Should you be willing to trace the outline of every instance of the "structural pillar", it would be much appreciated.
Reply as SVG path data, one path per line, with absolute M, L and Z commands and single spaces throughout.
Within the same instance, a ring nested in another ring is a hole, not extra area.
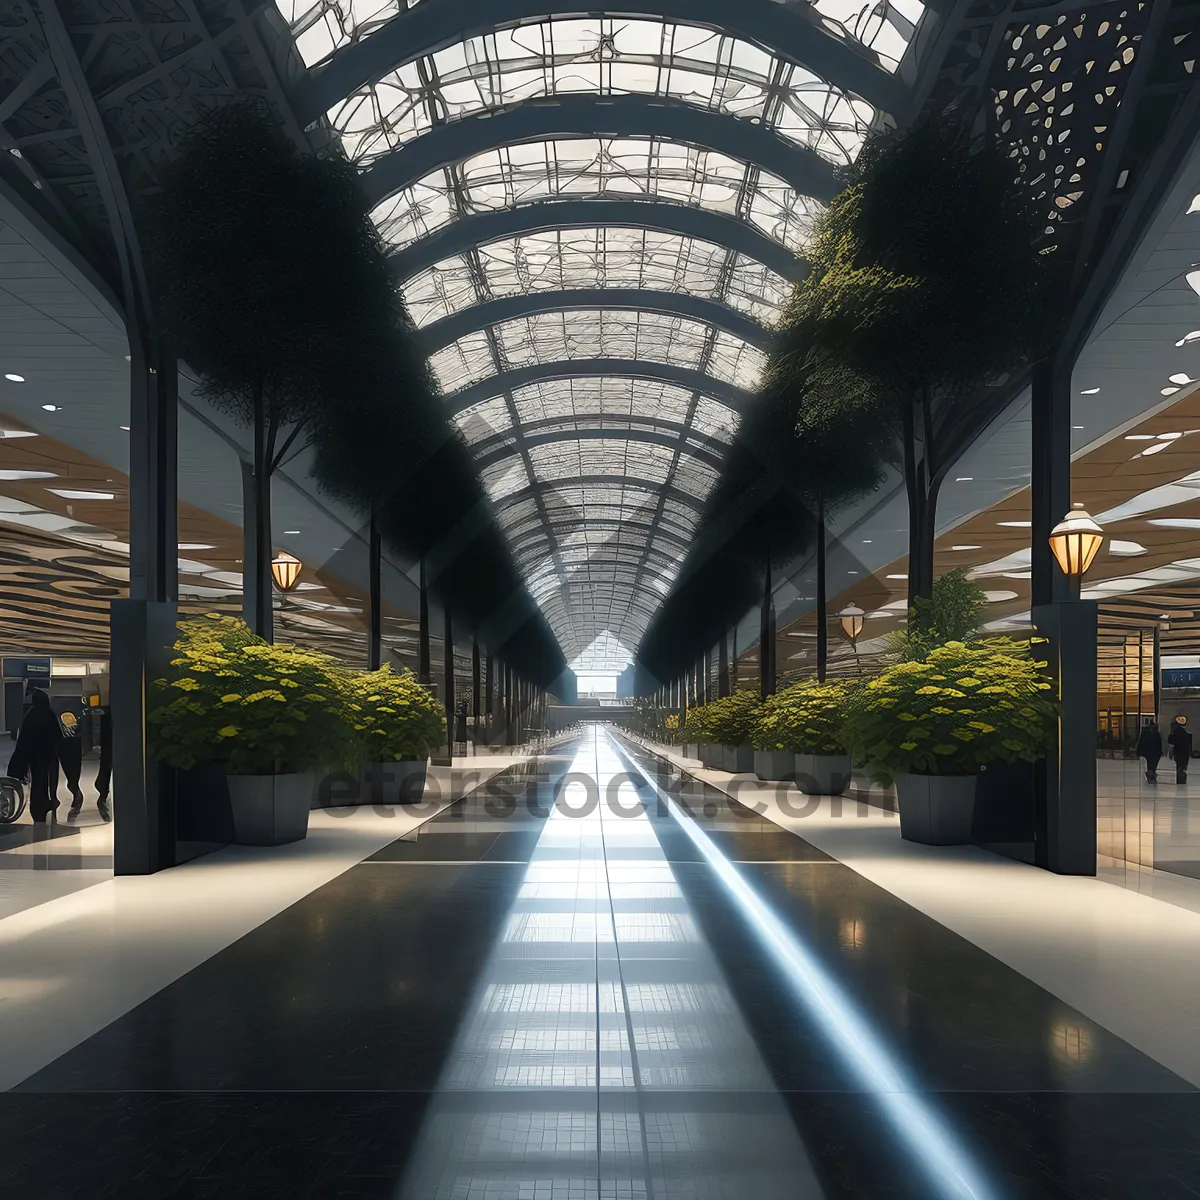
M 759 651 L 760 673 L 760 696 L 765 699 L 776 691 L 775 652 L 775 615 L 773 601 L 771 563 L 768 555 L 766 567 L 763 596 L 760 617 L 760 640 Z
M 452 749 L 455 732 L 455 669 L 452 618 L 449 606 L 443 608 L 444 616 L 444 699 L 447 716 L 447 736 L 448 748 Z
M 474 731 L 477 739 L 481 723 L 481 662 L 480 649 L 477 636 L 473 636 L 472 641 L 472 710 Z
M 724 698 L 730 695 L 730 682 L 728 648 L 727 634 L 723 632 L 718 644 L 718 693 L 720 698 Z
M 368 670 L 379 670 L 382 660 L 382 592 L 381 579 L 382 557 L 382 541 L 374 504 L 371 511 L 369 530 L 369 620 L 368 643 Z
M 816 574 L 816 666 L 818 682 L 825 682 L 827 673 L 828 643 L 826 534 L 824 503 L 823 496 L 818 496 L 817 507 L 815 560 Z
M 427 686 L 432 683 L 427 572 L 426 561 L 422 556 L 419 566 L 419 630 L 418 653 L 418 678 L 421 683 Z

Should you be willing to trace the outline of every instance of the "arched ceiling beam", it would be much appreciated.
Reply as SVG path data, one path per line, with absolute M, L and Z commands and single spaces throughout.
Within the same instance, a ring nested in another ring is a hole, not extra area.
M 616 426 L 605 428 L 589 428 L 529 434 L 525 433 L 521 439 L 524 447 L 579 440 L 617 440 L 662 445 L 704 463 L 718 472 L 721 468 L 726 448 L 722 443 L 712 447 L 694 445 L 689 442 L 680 443 L 681 427 L 677 426 L 674 433 L 632 428 L 622 429 Z M 521 449 L 514 441 L 475 457 L 476 466 L 481 470 L 508 457 L 520 457 Z M 701 435 L 689 435 L 701 440 Z
M 575 17 L 594 11 L 571 0 L 439 0 L 410 7 L 363 39 L 338 50 L 326 61 L 309 70 L 294 99 L 294 107 L 303 125 L 311 123 L 358 88 L 379 79 L 392 70 L 471 37 L 496 29 L 553 17 Z M 798 11 L 768 0 L 640 0 L 618 6 L 619 13 L 706 28 L 761 45 L 886 111 L 896 113 L 905 91 L 902 81 L 881 67 L 872 51 L 832 35 Z
M 544 101 L 530 101 L 499 112 L 475 114 L 442 124 L 402 146 L 379 157 L 361 178 L 371 205 L 376 205 L 435 171 L 486 151 L 510 145 L 572 137 L 639 136 L 704 147 L 757 166 L 782 179 L 798 193 L 828 202 L 840 189 L 833 166 L 814 151 L 785 139 L 768 126 L 680 102 L 641 95 L 602 96 L 570 93 Z
M 484 212 L 457 219 L 391 255 L 390 262 L 402 282 L 452 256 L 501 239 L 556 229 L 615 227 L 646 229 L 702 240 L 732 250 L 761 263 L 793 283 L 808 275 L 807 263 L 750 224 L 726 214 L 682 204 L 648 200 L 576 199 L 539 201 L 510 208 Z
M 586 488 L 590 487 L 623 488 L 650 493 L 657 495 L 665 491 L 668 498 L 699 512 L 703 506 L 702 500 L 678 488 L 666 486 L 660 481 L 625 475 L 587 475 L 557 480 L 539 480 L 491 501 L 497 510 L 501 511 L 517 503 L 563 488 Z
M 677 549 L 681 559 L 690 547 L 694 537 L 649 523 L 615 518 L 591 519 L 585 517 L 554 522 L 555 535 L 568 535 L 579 532 L 617 533 L 627 531 L 668 543 Z M 540 526 L 540 522 L 536 525 L 508 535 L 514 554 L 520 554 L 547 540 L 547 534 Z
M 520 423 L 520 433 L 525 437 L 538 434 L 551 434 L 550 440 L 571 440 L 579 435 L 603 437 L 624 437 L 643 429 L 659 432 L 673 433 L 676 437 L 687 435 L 715 454 L 724 456 L 729 450 L 729 442 L 694 430 L 682 423 L 647 415 L 606 412 L 570 413 Z M 498 447 L 512 445 L 518 431 L 510 427 L 496 430 L 483 437 L 469 442 L 469 448 L 480 462 Z
M 425 353 L 433 354 L 465 336 L 496 324 L 537 314 L 575 310 L 645 311 L 686 318 L 711 325 L 763 350 L 769 349 L 774 335 L 760 323 L 720 302 L 693 295 L 662 290 L 623 288 L 589 288 L 542 291 L 502 297 L 459 310 L 423 328 L 420 337 Z
M 752 393 L 703 372 L 670 364 L 635 359 L 613 358 L 564 359 L 514 369 L 482 379 L 446 397 L 450 415 L 455 416 L 487 399 L 540 382 L 571 378 L 594 377 L 634 378 L 665 382 L 707 395 L 720 401 L 740 413 L 745 413 L 754 399 Z

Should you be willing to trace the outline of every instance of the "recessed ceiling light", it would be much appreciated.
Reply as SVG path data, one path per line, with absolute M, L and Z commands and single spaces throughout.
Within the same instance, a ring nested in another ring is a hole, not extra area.
M 1200 193 L 1199 195 L 1194 196 L 1185 214 L 1186 216 L 1200 211 Z
M 0 429 L 0 439 L 14 439 L 32 437 L 38 436 L 33 431 Z
M 181 550 L 196 551 L 215 549 L 215 545 L 202 543 L 179 543 L 177 549 Z
M 297 529 L 291 530 L 285 530 L 284 533 L 286 535 L 298 535 L 301 531 Z
M 863 543 L 861 544 L 868 544 L 866 545 L 872 544 L 872 540 L 870 539 L 863 539 Z
M 1072 428 L 1074 430 L 1081 430 L 1085 429 L 1083 425 L 1073 425 Z
M 846 574 L 855 575 L 859 574 L 859 571 L 855 570 L 848 570 Z
M 1125 435 L 1124 440 L 1149 441 L 1154 439 L 1154 435 L 1148 434 L 1133 434 L 1131 435 Z
M 110 501 L 116 498 L 115 493 L 87 490 L 48 488 L 47 490 L 53 494 L 69 500 L 101 500 Z
M 1167 388 L 1160 389 L 1160 394 L 1164 396 L 1169 396 L 1174 394 L 1181 389 L 1177 386 L 1165 387 Z
M 51 412 L 60 411 L 60 407 L 56 405 L 52 404 L 44 404 L 40 407 L 45 411 Z
M 1183 386 L 1196 381 L 1185 373 L 1179 372 L 1169 376 L 1169 382 Z
M 15 481 L 39 479 L 56 478 L 57 474 L 50 472 L 13 469 L 0 469 L 0 481 Z
M 130 431 L 130 426 L 126 425 L 120 425 L 118 428 L 123 431 L 128 432 Z
M 1018 528 L 1031 528 L 1031 521 L 1002 521 L 997 523 L 998 525 L 1007 527 Z
M 981 549 L 983 547 L 976 545 L 954 545 L 950 547 L 952 551 L 960 552 L 965 551 L 972 551 Z
M 1140 456 L 1144 457 L 1153 455 L 1165 449 L 1170 443 L 1166 441 L 1158 441 L 1141 452 Z
M 12 382 L 19 382 L 17 383 L 25 382 L 25 377 L 19 374 L 13 373 L 6 373 L 5 378 Z
M 1182 529 L 1200 529 L 1200 518 L 1179 518 L 1166 518 L 1148 519 L 1147 524 L 1160 527 Z
M 1094 395 L 1099 393 L 1100 389 L 1099 387 L 1096 387 L 1088 389 L 1083 390 L 1079 393 L 1082 395 Z
M 973 481 L 973 477 L 957 477 L 955 482 L 966 482 Z
M 1137 556 L 1147 553 L 1146 548 L 1139 543 L 1134 541 L 1115 539 L 1109 543 L 1109 553 L 1118 556 Z
M 889 574 L 885 577 L 890 580 L 906 580 L 908 577 L 907 573 L 896 573 L 894 574 Z
M 1196 341 L 1200 341 L 1200 330 L 1196 330 L 1188 333 L 1181 339 L 1175 343 L 1175 347 L 1181 347 L 1192 343 Z

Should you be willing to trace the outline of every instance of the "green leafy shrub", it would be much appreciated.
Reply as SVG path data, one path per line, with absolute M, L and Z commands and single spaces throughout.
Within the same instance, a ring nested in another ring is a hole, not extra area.
M 908 622 L 901 634 L 901 655 L 907 659 L 922 659 L 936 647 L 954 641 L 962 641 L 977 629 L 986 605 L 986 594 L 977 583 L 967 578 L 966 569 L 961 567 L 945 573 L 935 581 L 931 598 L 918 597 L 908 612 Z
M 445 743 L 446 728 L 443 707 L 431 691 L 417 681 L 411 671 L 393 672 L 389 664 L 376 671 L 350 674 L 345 686 L 351 724 L 356 735 L 359 761 L 369 763 L 424 760 L 430 748 Z
M 355 739 L 346 698 L 348 672 L 327 655 L 292 645 L 272 645 L 254 635 L 239 618 L 210 614 L 206 617 L 179 622 L 180 635 L 168 677 L 155 680 L 150 721 L 152 753 L 161 761 L 184 769 L 206 761 L 218 761 L 234 774 L 282 774 L 351 763 Z
M 924 660 L 898 663 L 856 689 L 848 704 L 844 734 L 856 760 L 882 781 L 900 773 L 947 775 L 974 774 L 990 762 L 1033 762 L 1045 752 L 1058 709 L 1041 670 L 1047 664 L 1035 661 L 1027 645 L 1007 638 L 989 638 L 967 643 L 955 641 L 932 650 Z
M 687 709 L 685 718 L 677 730 L 677 740 L 679 744 L 701 744 L 713 741 L 710 736 L 709 723 L 709 705 L 697 705 Z
M 856 685 L 847 679 L 823 683 L 804 681 L 793 684 L 764 701 L 757 712 L 753 733 L 753 743 L 756 749 L 781 751 L 800 754 L 843 755 L 847 753 L 843 730 L 848 700 Z
M 737 746 L 750 744 L 754 728 L 755 718 L 761 702 L 757 694 L 748 690 L 743 690 L 704 705 L 705 717 L 704 721 L 709 743 Z

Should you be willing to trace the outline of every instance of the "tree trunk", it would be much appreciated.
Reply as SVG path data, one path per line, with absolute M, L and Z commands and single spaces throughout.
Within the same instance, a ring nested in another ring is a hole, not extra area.
M 931 598 L 934 578 L 934 545 L 936 529 L 936 503 L 938 486 L 934 480 L 932 412 L 929 392 L 927 387 L 905 407 L 904 434 L 904 469 L 909 521 L 908 602 L 911 608 L 916 598 Z
M 245 573 L 252 573 L 256 586 L 254 617 L 252 631 L 269 642 L 273 640 L 273 593 L 271 569 L 272 547 L 271 514 L 271 466 L 274 437 L 267 414 L 263 382 L 259 380 L 256 384 L 253 399 L 254 444 L 253 477 L 255 497 L 253 561 L 243 564 Z
M 369 621 L 368 644 L 368 670 L 376 670 L 380 669 L 382 658 L 382 614 L 381 561 L 382 557 L 381 536 L 378 524 L 376 509 L 372 504 L 369 533 Z
M 826 534 L 824 500 L 822 494 L 817 501 L 816 540 L 816 666 L 818 682 L 825 682 L 827 673 L 828 633 L 826 552 Z
M 419 633 L 418 656 L 418 678 L 421 683 L 427 686 L 432 683 L 431 668 L 430 633 L 426 560 L 422 556 L 419 568 Z

